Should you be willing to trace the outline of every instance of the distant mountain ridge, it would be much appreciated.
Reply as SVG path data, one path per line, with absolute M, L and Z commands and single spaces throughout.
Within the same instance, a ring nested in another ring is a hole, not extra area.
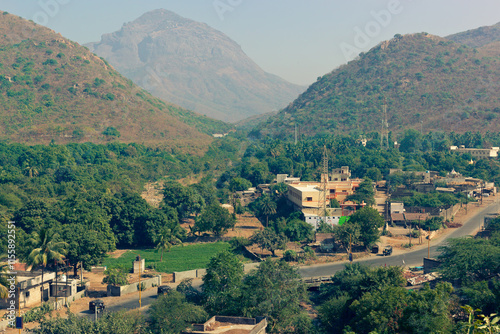
M 226 131 L 232 126 L 194 113 L 157 99 L 119 74 L 105 61 L 97 57 L 82 46 L 65 38 L 49 29 L 8 13 L 2 13 L 0 17 L 0 89 L 0 139 L 31 143 L 48 143 L 52 141 L 59 143 L 88 141 L 98 143 L 116 140 L 149 144 L 164 144 L 195 148 L 206 148 L 211 141 L 210 133 Z
M 204 24 L 180 16 L 168 10 L 161 9 L 146 13 L 134 21 L 126 24 L 119 31 L 109 34 L 103 35 L 100 42 L 87 44 L 88 48 L 105 59 L 127 77 L 156 96 L 175 103 L 183 107 L 217 119 L 233 122 L 282 108 L 295 98 L 305 88 L 287 82 L 277 76 L 265 72 L 259 67 L 242 51 L 240 46 L 224 34 Z
M 254 129 L 264 135 L 268 134 L 283 138 L 291 138 L 296 124 L 302 134 L 310 135 L 325 132 L 343 133 L 355 130 L 364 132 L 381 131 L 383 120 L 382 106 L 386 100 L 389 130 L 398 132 L 410 128 L 425 131 L 454 131 L 458 132 L 473 131 L 500 131 L 500 49 L 490 47 L 498 42 L 492 41 L 477 49 L 426 33 L 403 35 L 398 34 L 393 39 L 381 43 L 356 59 L 321 77 L 288 106 Z
M 500 42 L 500 22 L 496 24 L 491 26 L 485 26 L 451 35 L 444 37 L 457 43 L 464 44 L 470 47 L 478 48 L 494 42 Z

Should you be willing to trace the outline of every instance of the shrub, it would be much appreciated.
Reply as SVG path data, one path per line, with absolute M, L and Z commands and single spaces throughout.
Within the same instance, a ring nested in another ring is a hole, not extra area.
M 108 93 L 105 95 L 105 99 L 112 101 L 114 101 L 116 97 L 115 95 L 111 93 Z
M 45 314 L 46 314 L 52 311 L 53 309 L 52 305 L 49 303 L 45 303 L 40 306 L 33 308 L 26 312 L 23 316 L 23 320 L 25 323 L 34 322 L 38 321 L 44 318 Z
M 233 249 L 234 250 L 241 250 L 245 247 L 251 245 L 251 241 L 245 238 L 241 237 L 233 237 L 229 242 L 229 243 Z
M 116 137 L 120 137 L 121 135 L 119 131 L 116 128 L 112 127 L 108 127 L 101 133 L 106 136 Z
M 288 262 L 293 261 L 297 261 L 297 253 L 295 251 L 291 250 L 286 250 L 283 255 L 283 259 Z
M 58 61 L 57 63 L 57 60 L 53 59 L 47 59 L 46 61 L 41 64 L 46 65 L 57 65 Z
M 103 279 L 102 283 L 118 286 L 126 285 L 128 283 L 127 278 L 127 274 L 120 269 L 116 268 L 112 268 L 114 269 L 109 269 L 105 271 L 105 275 L 106 275 Z

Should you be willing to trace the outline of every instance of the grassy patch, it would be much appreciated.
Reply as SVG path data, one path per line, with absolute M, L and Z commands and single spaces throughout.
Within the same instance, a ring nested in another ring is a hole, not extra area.
M 110 268 L 122 268 L 127 271 L 131 271 L 133 262 L 138 254 L 146 260 L 146 267 L 152 267 L 161 272 L 171 273 L 175 271 L 182 271 L 205 268 L 212 257 L 219 252 L 230 248 L 229 244 L 225 242 L 218 242 L 216 243 L 197 244 L 182 246 L 176 246 L 172 247 L 170 252 L 164 252 L 163 258 L 163 262 L 160 262 L 161 252 L 156 252 L 155 249 L 135 250 L 128 251 L 118 258 L 106 258 L 102 264 Z

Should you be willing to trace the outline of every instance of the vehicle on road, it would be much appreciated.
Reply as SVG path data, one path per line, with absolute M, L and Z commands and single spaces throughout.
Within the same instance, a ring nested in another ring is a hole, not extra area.
M 89 302 L 89 311 L 93 312 L 94 313 L 98 313 L 104 311 L 105 307 L 104 301 L 100 299 L 96 299 Z
M 383 255 L 386 256 L 387 256 L 391 255 L 393 250 L 392 246 L 386 246 L 383 251 Z
M 158 295 L 163 295 L 169 293 L 172 289 L 171 287 L 166 285 L 161 285 L 163 286 L 158 286 L 157 291 L 157 295 L 160 296 Z

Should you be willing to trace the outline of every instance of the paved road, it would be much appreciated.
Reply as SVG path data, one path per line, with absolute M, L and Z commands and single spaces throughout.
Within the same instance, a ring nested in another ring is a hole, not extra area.
M 491 204 L 477 213 L 465 222 L 463 226 L 457 229 L 440 240 L 434 242 L 430 248 L 430 256 L 434 257 L 438 255 L 438 247 L 444 244 L 447 239 L 460 237 L 473 234 L 477 231 L 486 214 L 498 212 L 500 204 L 495 202 Z M 389 257 L 377 256 L 362 260 L 355 261 L 373 266 L 394 265 L 405 265 L 409 266 L 422 265 L 423 258 L 427 256 L 428 248 L 424 248 L 413 251 L 410 251 L 403 254 L 388 256 Z M 344 269 L 345 263 L 334 263 L 330 264 L 323 264 L 300 267 L 299 272 L 303 278 L 325 276 L 332 276 L 338 271 Z M 123 299 L 112 305 L 106 306 L 106 311 L 117 311 L 138 308 L 139 306 L 138 295 L 134 295 Z M 156 298 L 157 288 L 147 290 L 142 293 L 142 311 L 145 311 Z M 86 316 L 94 320 L 94 315 L 88 311 L 79 312 L 81 316 Z M 201 283 L 197 282 L 198 286 Z
M 138 295 L 134 294 L 133 296 L 123 298 L 123 299 L 112 305 L 106 305 L 106 312 L 117 312 L 117 311 L 134 309 L 139 307 L 139 302 Z M 157 299 L 157 288 L 153 288 L 142 292 L 141 304 L 142 306 L 141 311 L 145 311 L 149 307 L 151 303 Z M 94 314 L 88 310 L 79 313 L 80 316 L 84 316 L 90 318 L 88 319 L 94 320 L 95 316 Z M 106 304 L 107 298 L 103 298 Z
M 499 211 L 500 203 L 495 202 L 480 211 L 470 218 L 459 228 L 434 243 L 431 240 L 430 257 L 436 257 L 439 253 L 438 248 L 444 244 L 447 239 L 461 237 L 474 234 L 482 223 L 486 214 L 491 213 L 495 213 Z M 428 249 L 424 248 L 402 254 L 385 257 L 381 255 L 362 260 L 354 261 L 372 266 L 395 265 L 421 266 L 423 262 L 423 258 L 428 256 Z M 331 276 L 345 267 L 345 262 L 343 263 L 338 263 L 315 265 L 302 267 L 298 270 L 303 278 L 325 276 Z M 470 204 L 471 206 L 476 204 Z

